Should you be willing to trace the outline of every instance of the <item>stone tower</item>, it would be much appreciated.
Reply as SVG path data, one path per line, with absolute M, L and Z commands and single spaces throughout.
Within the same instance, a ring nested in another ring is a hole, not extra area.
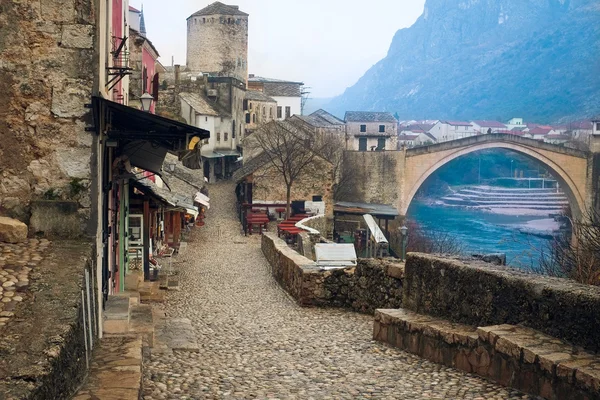
M 211 73 L 220 76 L 236 77 L 246 83 L 248 75 L 248 14 L 240 11 L 238 6 L 227 5 L 220 2 L 215 2 L 187 18 L 187 68 L 193 72 Z

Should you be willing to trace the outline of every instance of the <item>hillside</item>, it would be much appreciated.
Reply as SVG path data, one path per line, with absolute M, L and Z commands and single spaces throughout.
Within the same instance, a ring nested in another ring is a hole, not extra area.
M 372 110 L 398 112 L 401 119 L 440 118 L 471 119 L 508 119 L 514 116 L 521 116 L 530 121 L 551 122 L 589 117 L 600 113 L 600 1 L 591 0 L 427 0 L 422 16 L 411 27 L 397 31 L 386 57 L 368 70 L 358 82 L 332 101 L 326 108 L 340 116 L 347 110 Z

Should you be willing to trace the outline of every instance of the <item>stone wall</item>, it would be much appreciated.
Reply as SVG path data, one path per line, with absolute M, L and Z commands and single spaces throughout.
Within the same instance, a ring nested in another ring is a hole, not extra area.
M 600 330 L 600 320 L 598 316 L 600 308 L 600 287 L 579 284 L 568 280 L 528 274 L 517 270 L 494 266 L 480 262 L 465 262 L 453 259 L 413 253 L 408 256 L 404 280 L 403 307 L 421 313 L 448 319 L 455 322 L 478 326 L 502 324 L 521 324 L 596 352 L 600 351 L 600 342 L 597 337 Z
M 262 249 L 263 253 L 271 265 L 273 275 L 283 288 L 303 306 L 321 306 L 349 308 L 359 312 L 372 313 L 378 308 L 392 308 L 401 306 L 403 273 L 403 267 L 398 264 L 384 260 L 360 259 L 357 267 L 352 267 L 329 270 L 322 270 L 311 260 L 301 255 L 292 249 L 282 240 L 269 232 L 262 235 Z
M 96 40 L 95 3 L 91 0 L 67 1 L 7 1 L 0 4 L 0 116 L 0 215 L 12 216 L 28 223 L 30 201 L 46 197 L 74 199 L 79 202 L 81 221 L 91 234 L 95 229 L 89 224 L 91 209 L 90 189 L 91 169 L 90 164 L 93 133 L 85 132 L 85 127 L 92 125 L 91 114 L 84 105 L 91 102 L 93 80 L 96 73 L 94 46 Z M 74 184 L 78 190 L 74 193 Z
M 339 200 L 346 201 L 374 203 L 395 205 L 398 200 L 398 187 L 400 180 L 399 172 L 404 166 L 403 156 L 404 152 L 398 151 L 371 152 L 345 151 L 343 165 L 342 180 L 347 187 L 343 192 Z
M 246 82 L 248 74 L 248 17 L 239 15 L 202 15 L 190 17 L 187 21 L 187 60 L 186 64 L 189 69 L 196 72 L 221 73 L 225 76 L 235 76 Z
M 0 399 L 68 399 L 81 384 L 86 373 L 86 345 L 84 338 L 89 328 L 84 329 L 83 308 L 88 309 L 82 302 L 82 292 L 85 288 L 84 275 L 86 268 L 90 273 L 90 280 L 93 286 L 95 281 L 93 270 L 91 244 L 84 242 L 58 242 L 50 245 L 48 254 L 44 254 L 44 260 L 31 271 L 30 293 L 24 295 L 25 299 L 14 311 L 14 317 L 3 329 L 0 339 Z M 94 314 L 88 319 L 92 321 L 93 337 L 97 337 L 96 327 L 97 321 Z M 91 291 L 96 292 L 92 285 Z

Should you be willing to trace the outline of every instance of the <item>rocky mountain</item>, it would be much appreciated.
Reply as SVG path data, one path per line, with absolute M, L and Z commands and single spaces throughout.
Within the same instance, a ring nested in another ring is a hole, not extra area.
M 427 0 L 421 17 L 409 28 L 399 30 L 395 35 L 387 56 L 367 71 L 358 82 L 332 101 L 326 108 L 340 116 L 347 110 L 371 110 L 397 112 L 402 119 L 446 118 L 459 119 L 508 119 L 514 116 L 524 117 L 527 121 L 550 122 L 570 120 L 600 114 L 600 0 Z

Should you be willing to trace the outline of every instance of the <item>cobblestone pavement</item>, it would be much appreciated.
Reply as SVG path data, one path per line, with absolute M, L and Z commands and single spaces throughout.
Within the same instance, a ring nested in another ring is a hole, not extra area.
M 530 398 L 517 392 L 372 341 L 372 316 L 334 309 L 300 308 L 278 285 L 271 277 L 268 265 L 260 250 L 260 236 L 243 237 L 235 216 L 234 203 L 234 186 L 230 184 L 210 185 L 211 208 L 204 227 L 195 231 L 183 259 L 179 292 L 170 292 L 163 307 L 168 317 L 189 318 L 197 331 L 200 353 L 176 351 L 171 355 L 156 355 L 145 360 L 144 399 L 369 399 L 509 399 Z
M 51 242 L 46 239 L 28 239 L 26 242 L 15 244 L 4 243 L 0 242 L 0 329 L 8 324 L 14 315 L 15 309 L 20 302 L 27 298 L 30 278 L 30 275 L 35 268 L 43 259 L 43 254 Z

